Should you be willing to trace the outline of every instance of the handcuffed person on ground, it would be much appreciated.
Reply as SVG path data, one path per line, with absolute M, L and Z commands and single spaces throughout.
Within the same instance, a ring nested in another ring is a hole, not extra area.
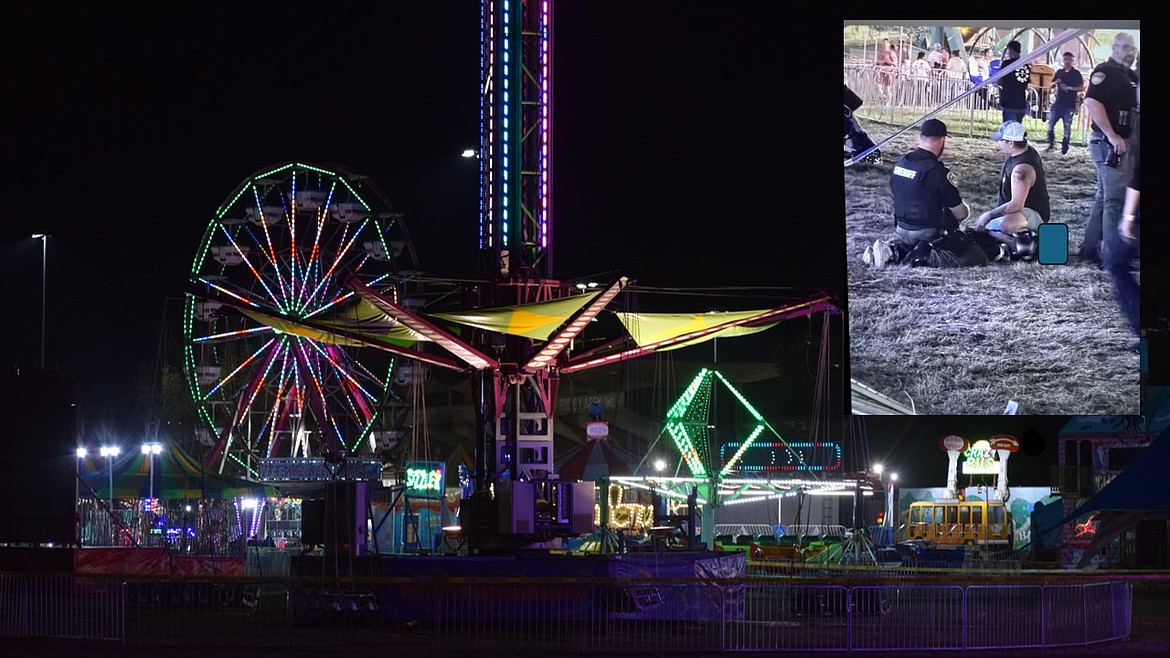
M 1036 254 L 1036 232 L 1040 224 L 1050 220 L 1050 202 L 1041 155 L 1027 142 L 1025 127 L 1017 121 L 1005 121 L 990 138 L 998 140 L 1000 151 L 1007 156 L 1001 174 L 996 207 L 979 215 L 972 225 L 973 230 L 984 232 L 1006 246 L 1012 259 L 1031 260 Z

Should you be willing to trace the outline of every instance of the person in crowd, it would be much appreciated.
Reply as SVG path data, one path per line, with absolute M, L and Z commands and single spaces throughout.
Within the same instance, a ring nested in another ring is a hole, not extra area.
M 1006 157 L 1001 174 L 996 207 L 979 215 L 971 226 L 975 230 L 987 233 L 1006 246 L 1012 259 L 1029 260 L 1035 257 L 1037 227 L 1050 220 L 1050 202 L 1041 155 L 1027 142 L 1025 127 L 1017 121 L 1007 121 L 990 137 L 997 140 L 1001 151 Z
M 983 82 L 989 75 L 989 63 L 986 57 L 984 50 L 976 49 L 973 52 L 968 62 L 968 73 L 973 86 L 976 86 Z M 977 99 L 977 103 L 980 109 L 985 109 L 987 106 L 987 89 L 985 86 L 979 88 L 976 93 Z
M 930 79 L 932 70 L 930 64 L 926 61 L 926 52 L 919 52 L 911 68 L 914 80 L 915 97 L 913 100 L 914 104 L 919 105 L 930 102 L 929 97 Z
M 945 69 L 948 57 L 946 52 L 940 43 L 934 43 L 931 50 L 925 57 L 926 62 L 933 69 Z
M 1028 108 L 1026 92 L 1030 81 L 1031 71 L 1030 65 L 1024 64 L 999 79 L 999 96 L 1003 122 L 1012 121 L 1022 122 Z M 1012 40 L 1006 45 L 1001 63 L 1001 70 L 1007 68 L 1019 59 L 1021 55 L 1021 46 L 1018 41 Z
M 889 38 L 884 38 L 878 50 L 875 61 L 877 69 L 877 80 L 883 103 L 888 105 L 892 100 L 891 90 L 897 70 L 898 63 L 896 59 L 897 54 L 891 45 Z
M 1075 67 L 1075 58 L 1072 52 L 1063 52 L 1062 57 L 1062 67 L 1055 72 L 1053 85 L 1055 97 L 1050 107 L 1047 132 L 1047 145 L 1046 152 L 1054 151 L 1055 126 L 1058 121 L 1063 122 L 1063 135 L 1061 145 L 1061 154 L 1067 154 L 1070 141 L 1072 118 L 1077 106 L 1078 93 L 1084 90 L 1084 83 L 1083 76 Z
M 1089 153 L 1096 172 L 1096 187 L 1094 201 L 1084 232 L 1084 239 L 1079 250 L 1079 257 L 1082 262 L 1100 265 L 1108 269 L 1117 264 L 1110 261 L 1111 256 L 1124 257 L 1125 254 L 1109 253 L 1110 246 L 1118 247 L 1118 228 L 1121 218 L 1126 186 L 1123 163 L 1128 147 L 1127 141 L 1136 119 L 1138 77 L 1132 68 L 1137 53 L 1132 35 L 1120 31 L 1113 40 L 1111 58 L 1095 67 L 1091 74 L 1083 105 L 1091 121 Z
M 962 79 L 967 71 L 967 65 L 962 58 L 959 50 L 953 50 L 946 66 L 946 74 L 948 78 L 956 80 Z
M 870 268 L 877 269 L 892 264 L 903 264 L 934 267 L 955 267 L 987 264 L 988 260 L 983 250 L 965 233 L 959 230 L 959 223 L 967 218 L 970 212 L 956 185 L 957 179 L 940 159 L 945 149 L 947 130 L 945 122 L 933 118 L 925 121 L 920 129 L 918 148 L 899 159 L 895 164 L 890 176 L 890 184 L 893 201 L 896 239 L 887 241 L 879 239 L 865 249 L 862 259 Z

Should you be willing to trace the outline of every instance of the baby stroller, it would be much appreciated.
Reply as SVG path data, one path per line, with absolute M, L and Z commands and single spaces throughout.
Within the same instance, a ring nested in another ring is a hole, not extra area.
M 847 84 L 844 88 L 844 158 L 848 160 L 873 148 L 875 144 L 862 129 L 853 112 L 863 104 L 862 99 L 849 89 Z M 880 150 L 875 149 L 863 158 L 861 162 L 875 164 L 882 162 Z

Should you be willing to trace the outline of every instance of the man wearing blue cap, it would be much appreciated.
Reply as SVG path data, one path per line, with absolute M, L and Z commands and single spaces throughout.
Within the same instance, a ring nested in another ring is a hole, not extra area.
M 991 138 L 998 141 L 1000 149 L 1007 157 L 1002 170 L 996 207 L 980 215 L 972 225 L 976 231 L 986 231 L 1009 248 L 1012 258 L 1028 260 L 1034 258 L 1036 249 L 1035 232 L 1040 224 L 1048 222 L 1050 217 L 1050 202 L 1041 156 L 1027 141 L 1025 128 L 1019 121 L 1004 121 Z
M 956 177 L 939 159 L 945 149 L 947 132 L 945 122 L 931 118 L 921 126 L 917 149 L 905 155 L 895 163 L 890 178 L 890 186 L 893 199 L 896 239 L 891 241 L 876 240 L 865 252 L 862 260 L 873 269 L 896 263 L 935 267 L 954 267 L 986 264 L 988 260 L 983 250 L 965 233 L 959 230 L 959 222 L 967 218 L 970 211 L 956 186 Z

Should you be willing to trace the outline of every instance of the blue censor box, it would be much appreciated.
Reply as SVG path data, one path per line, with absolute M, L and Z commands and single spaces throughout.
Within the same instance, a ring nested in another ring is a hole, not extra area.
M 1062 265 L 1068 263 L 1068 228 L 1066 224 L 1060 223 L 1044 223 L 1037 228 L 1038 252 L 1037 260 L 1040 264 L 1049 265 Z

